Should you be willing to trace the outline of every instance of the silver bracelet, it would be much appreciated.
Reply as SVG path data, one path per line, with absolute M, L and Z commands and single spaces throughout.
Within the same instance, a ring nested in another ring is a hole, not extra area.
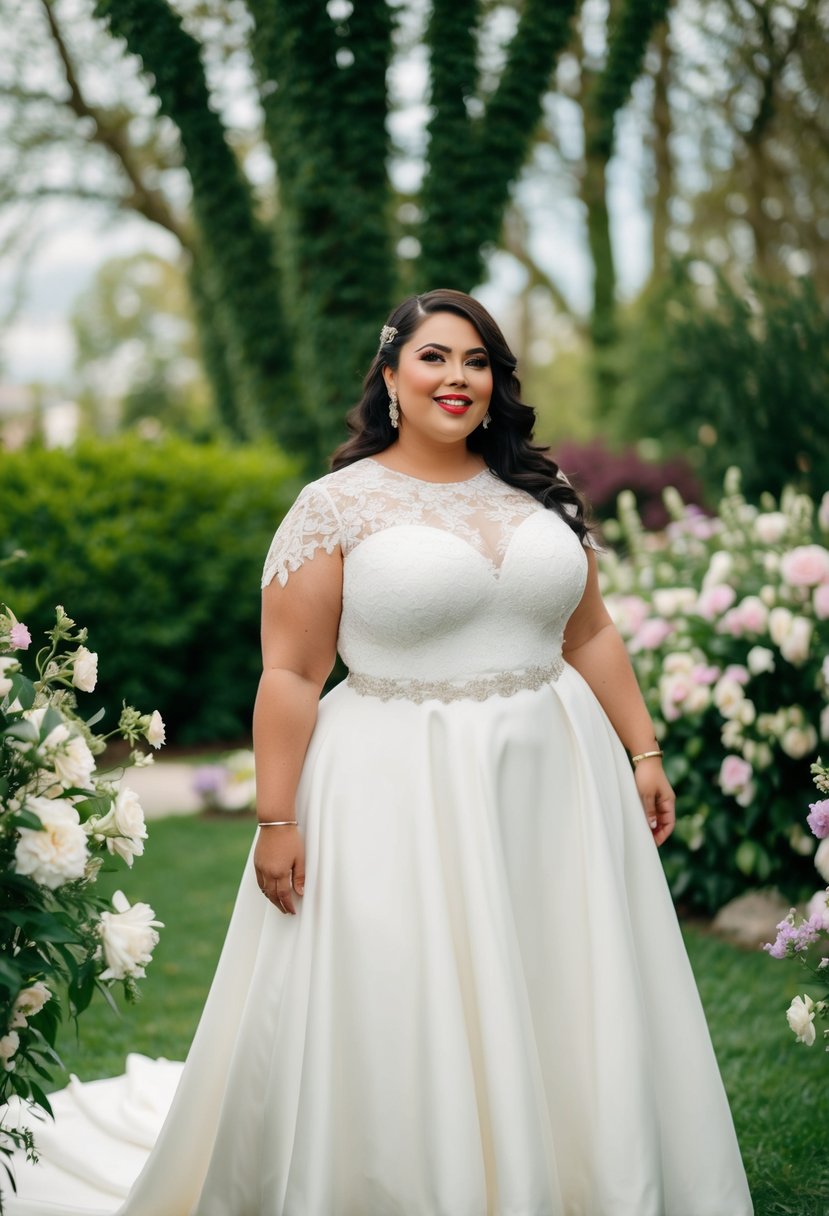
M 270 821 L 266 822 L 258 821 L 258 827 L 280 826 L 297 825 L 299 821 L 295 820 L 289 820 L 285 821 Z

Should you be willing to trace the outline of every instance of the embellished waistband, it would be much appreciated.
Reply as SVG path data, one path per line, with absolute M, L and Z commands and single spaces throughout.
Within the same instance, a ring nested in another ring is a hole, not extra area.
M 496 695 L 508 697 L 525 690 L 538 690 L 546 684 L 557 681 L 564 669 L 564 661 L 559 655 L 552 663 L 542 666 L 532 666 L 521 669 L 491 673 L 463 680 L 421 680 L 412 678 L 377 677 L 350 671 L 346 679 L 347 686 L 360 695 L 377 697 L 383 700 L 404 699 L 419 703 L 434 699 L 445 702 L 467 699 L 481 701 Z

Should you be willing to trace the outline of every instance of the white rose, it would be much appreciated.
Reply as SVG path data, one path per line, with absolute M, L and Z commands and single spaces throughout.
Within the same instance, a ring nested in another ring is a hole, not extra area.
M 773 752 L 769 744 L 765 742 L 756 743 L 754 765 L 755 769 L 760 770 L 764 770 L 770 767 L 774 760 Z
M 767 584 L 761 587 L 759 594 L 759 599 L 767 608 L 773 608 L 777 600 L 777 594 L 776 589 L 772 586 Z
M 736 719 L 731 719 L 725 722 L 721 732 L 721 739 L 723 746 L 729 750 L 736 750 L 741 747 L 743 739 L 743 731 L 742 724 Z
M 159 711 L 155 710 L 150 717 L 148 725 L 145 732 L 145 737 L 152 747 L 156 748 L 160 748 L 165 741 L 165 726 Z
M 705 685 L 693 684 L 684 703 L 684 708 L 687 714 L 691 714 L 700 713 L 707 709 L 710 704 L 711 698 L 710 689 Z
M 754 646 L 749 650 L 746 661 L 747 666 L 751 674 L 756 675 L 766 672 L 773 672 L 775 668 L 775 660 L 773 652 L 768 648 L 760 646 Z
M 781 748 L 787 755 L 794 759 L 801 759 L 817 748 L 817 733 L 812 725 L 807 725 L 802 727 L 792 726 L 784 732 L 781 741 Z
M 667 673 L 689 675 L 693 670 L 696 664 L 692 655 L 686 651 L 673 651 L 666 655 L 663 661 L 663 671 Z
M 145 903 L 137 903 L 131 906 L 123 892 L 117 891 L 111 900 L 116 912 L 102 912 L 100 919 L 101 950 L 107 966 L 99 978 L 120 980 L 129 977 L 141 978 L 145 975 L 145 967 L 151 960 L 153 950 L 159 939 L 157 929 L 163 926 L 162 922 L 156 921 L 153 909 Z
M 16 1031 L 12 1030 L 0 1039 L 0 1058 L 6 1071 L 12 1071 L 15 1065 L 12 1059 L 19 1047 L 19 1037 Z
M 792 618 L 787 635 L 780 644 L 780 650 L 782 655 L 786 660 L 794 665 L 801 665 L 809 656 L 813 625 L 811 621 L 801 616 L 796 616 Z
M 780 647 L 790 632 L 793 618 L 792 612 L 786 608 L 781 606 L 772 609 L 769 614 L 768 628 L 770 636 L 775 645 Z
M 738 707 L 736 715 L 743 726 L 748 726 L 752 724 L 756 717 L 756 707 L 752 701 L 748 699 L 744 699 Z
M 669 617 L 690 611 L 697 599 L 697 594 L 693 588 L 680 587 L 656 589 L 653 594 L 654 607 L 659 615 Z
M 819 844 L 814 859 L 815 866 L 821 876 L 825 882 L 829 883 L 829 837 L 825 837 Z
M 780 566 L 780 555 L 774 552 L 766 552 L 763 557 L 763 564 L 764 570 L 767 575 L 776 575 Z
M 50 998 L 51 993 L 48 987 L 41 981 L 37 981 L 36 983 L 20 991 L 15 1000 L 12 1013 L 11 1028 L 19 1028 L 25 1026 L 28 1018 L 36 1015 Z
M 732 570 L 733 562 L 731 555 L 722 549 L 712 555 L 710 562 L 702 583 L 702 589 L 706 590 L 711 587 L 727 582 Z
M 795 1034 L 798 1042 L 802 1042 L 809 1046 L 813 1044 L 815 1040 L 814 1014 L 815 1004 L 809 996 L 805 994 L 804 998 L 797 996 L 792 1001 L 786 1015 L 789 1026 Z
M 80 735 L 75 735 L 62 742 L 60 746 L 50 750 L 50 759 L 58 779 L 65 788 L 88 788 L 92 780 L 92 774 L 95 768 L 95 760 L 85 740 Z
M 87 826 L 94 836 L 106 838 L 108 850 L 112 853 L 121 856 L 131 868 L 134 857 L 143 855 L 144 849 L 143 842 L 147 837 L 144 813 L 135 790 L 122 785 L 113 805 L 104 817 L 89 821 Z
M 85 646 L 80 646 L 76 652 L 73 667 L 73 685 L 80 690 L 86 692 L 94 691 L 97 681 L 98 654 L 89 651 Z
M 819 916 L 823 919 L 823 928 L 829 931 L 829 889 L 825 889 L 817 892 L 812 896 L 808 903 L 806 911 L 806 917 Z
M 713 700 L 723 717 L 732 718 L 738 715 L 741 705 L 745 698 L 742 685 L 728 676 L 723 676 L 713 689 Z
M 36 882 L 54 891 L 66 882 L 83 877 L 88 854 L 86 833 L 80 823 L 77 810 L 65 800 L 31 797 L 26 800 L 25 809 L 32 812 L 41 820 L 44 830 L 21 828 L 15 854 L 16 873 L 30 877 Z
M 782 512 L 766 512 L 758 515 L 754 521 L 754 533 L 763 544 L 773 544 L 782 539 L 788 529 L 788 519 Z

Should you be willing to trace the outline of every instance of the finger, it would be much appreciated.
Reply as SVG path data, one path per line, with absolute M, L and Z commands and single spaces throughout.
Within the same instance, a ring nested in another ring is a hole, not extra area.
M 655 797 L 653 793 L 642 793 L 641 800 L 647 821 L 652 830 L 656 828 L 658 823 Z
M 276 895 L 283 907 L 283 910 L 291 914 L 295 913 L 293 899 L 292 878 L 290 873 L 286 875 L 281 875 L 277 877 L 276 886 Z
M 299 896 L 303 895 L 305 878 L 304 865 L 298 865 L 294 867 L 293 876 L 293 883 L 294 889 Z

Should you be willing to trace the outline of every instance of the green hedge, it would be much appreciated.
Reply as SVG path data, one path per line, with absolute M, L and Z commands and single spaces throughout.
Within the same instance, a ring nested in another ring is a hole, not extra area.
M 168 739 L 178 743 L 234 738 L 247 733 L 259 671 L 259 584 L 262 565 L 274 529 L 299 488 L 292 465 L 273 447 L 198 446 L 170 438 L 157 444 L 126 437 L 107 442 L 85 441 L 72 451 L 32 449 L 0 456 L 0 513 L 3 551 L 25 550 L 26 559 L 0 566 L 0 596 L 31 629 L 36 646 L 53 620 L 56 602 L 89 631 L 89 648 L 100 653 L 98 697 L 107 710 L 103 725 L 114 726 L 123 699 L 144 711 L 160 709 L 168 728 Z

